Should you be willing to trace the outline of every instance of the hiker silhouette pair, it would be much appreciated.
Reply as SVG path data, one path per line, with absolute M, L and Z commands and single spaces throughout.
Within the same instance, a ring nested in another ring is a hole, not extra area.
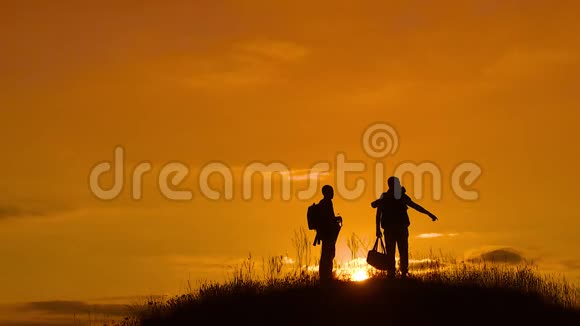
M 407 195 L 398 178 L 393 176 L 387 179 L 388 190 L 382 194 L 380 198 L 371 203 L 371 207 L 376 208 L 376 236 L 379 238 L 384 236 L 388 263 L 387 270 L 388 277 L 395 277 L 396 271 L 395 249 L 399 250 L 401 277 L 407 277 L 409 264 L 408 257 L 408 242 L 410 221 L 407 211 L 410 207 L 428 216 L 434 221 L 439 220 L 436 216 L 415 202 Z M 333 262 L 335 255 L 335 246 L 342 224 L 342 217 L 335 215 L 332 200 L 334 196 L 333 188 L 326 184 L 322 189 L 323 199 L 319 202 L 322 224 L 317 231 L 315 244 L 321 242 L 322 246 L 319 267 L 320 281 L 328 281 L 333 279 Z

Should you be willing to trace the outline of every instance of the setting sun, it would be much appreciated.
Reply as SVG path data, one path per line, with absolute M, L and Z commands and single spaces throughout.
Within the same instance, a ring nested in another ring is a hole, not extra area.
M 351 280 L 356 282 L 360 282 L 368 279 L 369 277 L 369 276 L 366 270 L 360 269 L 359 269 L 355 271 L 354 272 L 351 277 Z

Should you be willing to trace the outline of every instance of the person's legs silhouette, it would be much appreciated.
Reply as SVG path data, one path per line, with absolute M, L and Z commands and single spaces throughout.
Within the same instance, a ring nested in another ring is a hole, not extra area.
M 388 262 L 387 271 L 387 276 L 391 278 L 395 276 L 396 268 L 396 262 L 395 255 L 397 240 L 396 233 L 389 229 L 385 229 L 383 233 L 384 233 L 385 242 L 385 246 L 387 253 Z
M 399 230 L 397 237 L 397 242 L 400 260 L 400 268 L 401 274 L 404 278 L 408 272 L 409 262 L 408 247 L 409 249 L 408 239 L 409 235 L 407 227 L 403 229 Z
M 333 271 L 333 260 L 335 256 L 335 245 L 334 241 L 326 239 L 322 240 L 321 256 L 319 266 L 319 274 L 321 281 L 331 280 L 333 276 L 332 269 Z

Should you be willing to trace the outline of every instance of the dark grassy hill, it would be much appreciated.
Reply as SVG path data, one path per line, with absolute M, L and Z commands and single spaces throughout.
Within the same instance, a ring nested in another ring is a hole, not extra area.
M 378 276 L 362 282 L 337 281 L 329 285 L 319 285 L 313 277 L 291 277 L 265 282 L 237 279 L 225 284 L 211 284 L 203 286 L 197 293 L 173 298 L 166 302 L 151 302 L 136 314 L 135 320 L 126 322 L 141 325 L 203 325 L 208 324 L 225 325 L 229 324 L 244 325 L 452 325 L 580 325 L 580 313 L 574 306 L 575 289 L 546 281 L 529 270 L 510 271 L 497 269 L 493 271 L 485 268 L 479 271 L 438 272 L 407 279 L 388 279 Z

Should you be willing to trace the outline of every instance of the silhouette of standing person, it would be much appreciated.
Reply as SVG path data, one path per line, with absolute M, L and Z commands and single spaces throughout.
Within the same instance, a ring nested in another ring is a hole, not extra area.
M 371 203 L 372 208 L 377 208 L 376 219 L 376 234 L 378 238 L 382 236 L 380 228 L 382 227 L 384 231 L 386 249 L 389 262 L 387 272 L 388 277 L 394 277 L 396 272 L 395 250 L 398 246 L 400 261 L 400 269 L 402 277 L 406 277 L 408 272 L 408 240 L 409 234 L 408 229 L 410 222 L 407 211 L 409 207 L 427 215 L 434 221 L 438 219 L 436 216 L 414 202 L 405 192 L 405 188 L 401 186 L 400 180 L 396 177 L 392 176 L 387 181 L 389 187 L 388 191 L 383 193 L 379 199 Z
M 322 242 L 321 254 L 319 266 L 319 274 L 321 282 L 333 280 L 333 262 L 335 255 L 335 247 L 339 232 L 342 226 L 342 217 L 338 216 L 335 216 L 332 200 L 334 196 L 334 191 L 332 187 L 326 184 L 322 189 L 323 198 L 318 204 L 318 214 L 320 214 L 320 227 L 318 228 L 316 238 Z

